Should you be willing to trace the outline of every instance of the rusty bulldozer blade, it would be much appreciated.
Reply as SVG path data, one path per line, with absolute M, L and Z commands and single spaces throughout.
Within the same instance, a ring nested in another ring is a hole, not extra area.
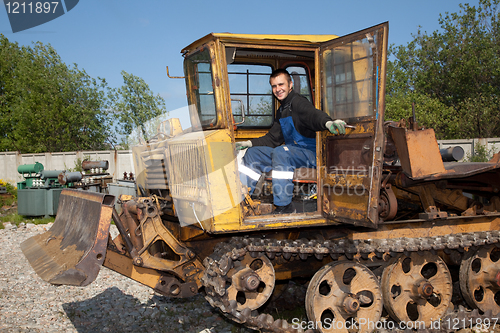
M 114 196 L 77 190 L 64 189 L 61 194 L 55 222 L 49 231 L 35 236 L 28 239 L 21 244 L 22 251 L 35 271 L 43 280 L 55 285 L 66 284 L 64 285 L 86 286 L 95 280 L 104 261 L 106 252 L 110 223 L 112 216 Z

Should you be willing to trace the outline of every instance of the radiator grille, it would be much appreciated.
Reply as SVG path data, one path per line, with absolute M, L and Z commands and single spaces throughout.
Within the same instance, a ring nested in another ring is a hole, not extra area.
M 206 199 L 206 189 L 207 185 L 206 176 L 206 164 L 204 151 L 204 147 L 197 142 L 191 143 L 182 142 L 167 145 L 169 149 L 170 169 L 170 182 L 171 192 L 174 198 L 180 199 L 184 199 L 192 201 L 198 201 L 202 198 Z

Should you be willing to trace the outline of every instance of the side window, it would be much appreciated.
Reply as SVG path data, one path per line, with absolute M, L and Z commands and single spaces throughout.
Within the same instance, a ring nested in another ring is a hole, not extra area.
M 285 69 L 290 73 L 294 84 L 294 91 L 300 94 L 308 99 L 312 103 L 313 103 L 311 95 L 311 89 L 309 81 L 308 73 L 304 67 L 296 66 L 290 66 Z
M 186 58 L 184 62 L 185 71 L 187 78 L 186 82 L 189 99 L 190 104 L 194 105 L 200 122 L 203 127 L 211 128 L 216 124 L 217 120 L 215 98 L 213 90 L 212 74 L 212 70 L 210 53 L 208 49 L 203 49 L 205 50 L 193 54 Z
M 273 107 L 272 93 L 269 81 L 269 77 L 272 71 L 271 66 L 265 65 L 230 64 L 228 67 L 228 72 L 232 110 L 235 122 L 240 128 L 245 127 L 263 127 L 267 128 L 272 125 L 274 116 Z M 244 112 L 244 120 L 241 113 Z

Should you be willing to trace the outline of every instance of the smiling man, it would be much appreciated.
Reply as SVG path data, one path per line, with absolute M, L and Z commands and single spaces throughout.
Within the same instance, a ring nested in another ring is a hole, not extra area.
M 293 91 L 293 84 L 290 74 L 284 69 L 277 69 L 269 76 L 273 94 L 279 100 L 280 105 L 273 125 L 267 134 L 259 138 L 236 143 L 236 149 L 242 149 L 249 148 L 243 158 L 243 166 L 240 167 L 240 171 L 247 176 L 247 183 L 251 188 L 252 193 L 262 173 L 272 170 L 273 197 L 275 208 L 272 214 L 286 214 L 296 212 L 292 200 L 294 186 L 292 182 L 294 170 L 301 167 L 316 168 L 316 131 L 328 130 L 335 134 L 345 134 L 345 122 L 341 120 L 333 120 L 324 112 L 315 108 L 306 98 Z

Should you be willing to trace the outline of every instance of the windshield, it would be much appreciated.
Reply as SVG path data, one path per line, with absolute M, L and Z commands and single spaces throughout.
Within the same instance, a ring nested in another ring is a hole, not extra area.
M 210 54 L 208 47 L 187 57 L 184 62 L 186 78 L 186 82 L 189 102 L 192 107 L 193 112 L 191 115 L 191 121 L 194 128 L 200 125 L 203 127 L 212 127 L 216 125 L 217 121 L 215 102 L 214 91 L 212 81 L 212 70 Z

